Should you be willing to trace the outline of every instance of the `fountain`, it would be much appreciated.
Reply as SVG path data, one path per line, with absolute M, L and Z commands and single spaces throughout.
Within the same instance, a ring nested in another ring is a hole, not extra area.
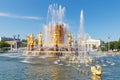
M 43 53 L 47 55 L 48 56 L 52 56 L 50 55 L 56 56 L 56 54 L 60 54 L 60 55 L 69 53 L 73 53 L 71 52 L 72 48 L 71 44 L 72 40 L 72 35 L 68 33 L 68 30 L 67 25 L 64 21 L 64 19 L 65 7 L 60 6 L 62 5 L 58 6 L 57 4 L 52 4 L 54 5 L 50 5 L 48 8 L 47 21 L 47 25 L 45 25 L 44 29 L 44 33 L 42 34 L 43 33 L 38 34 L 38 39 L 35 39 L 34 35 L 32 34 L 28 35 L 27 40 L 27 50 L 26 50 L 23 52 L 27 54 L 25 55 L 30 55 L 34 53 L 34 55 L 39 56 L 37 55 L 41 55 L 41 53 Z M 68 36 L 68 41 L 67 39 Z M 42 38 L 43 36 L 43 40 Z
M 39 33 L 38 36 L 38 46 L 40 51 L 44 50 L 42 48 L 43 44 L 42 37 L 42 33 Z
M 28 35 L 27 40 L 27 50 L 23 51 L 26 53 L 26 56 L 41 56 L 43 55 L 49 57 L 59 57 L 59 59 L 53 63 L 61 65 L 63 65 L 63 62 L 66 65 L 70 65 L 70 63 L 72 67 L 85 74 L 88 74 L 88 70 L 85 69 L 87 68 L 91 69 L 92 74 L 95 75 L 99 76 L 101 75 L 103 71 L 102 66 L 98 65 L 98 66 L 95 65 L 94 67 L 93 60 L 94 60 L 92 56 L 86 54 L 88 49 L 87 50 L 86 42 L 88 37 L 84 31 L 84 23 L 83 10 L 81 10 L 80 17 L 80 29 L 78 39 L 78 44 L 77 46 L 73 46 L 72 43 L 73 42 L 72 35 L 68 30 L 68 29 L 65 22 L 64 21 L 63 22 L 64 18 L 65 7 L 59 6 L 57 4 L 53 4 L 48 7 L 47 24 L 44 29 L 44 33 L 43 34 L 41 33 L 38 34 L 38 39 L 35 39 L 34 35 L 32 34 Z M 98 71 L 98 67 L 100 68 Z M 44 37 L 44 41 L 43 39 Z M 81 70 L 82 69 L 84 70 Z
M 79 33 L 78 40 L 75 41 L 72 35 L 73 34 L 68 31 L 68 28 L 63 20 L 65 9 L 65 8 L 56 4 L 54 4 L 49 6 L 48 13 L 48 19 L 52 22 L 48 22 L 44 28 L 45 28 L 43 33 L 38 33 L 37 38 L 32 34 L 28 35 L 27 38 L 27 47 L 23 54 L 19 52 L 17 53 L 1 53 L 0 56 L 0 75 L 1 73 L 0 78 L 2 80 L 39 80 L 39 79 L 44 80 L 90 80 L 102 80 L 102 76 L 105 80 L 110 80 L 108 79 L 115 80 L 119 80 L 120 78 L 120 71 L 119 66 L 120 68 L 120 63 L 119 58 L 120 60 L 120 55 L 118 54 L 106 54 L 89 52 L 89 54 L 87 54 L 88 50 L 86 45 L 86 41 L 88 37 L 84 31 L 84 23 L 83 10 L 81 11 L 80 16 L 80 29 Z M 74 41 L 75 45 L 72 45 Z M 53 57 L 51 58 L 46 58 L 48 57 Z M 104 71 L 103 73 L 103 69 L 104 67 Z M 112 74 L 115 73 L 117 74 Z
M 65 37 L 67 33 L 67 27 L 63 20 L 64 20 L 65 7 L 60 6 L 62 5 L 58 6 L 57 4 L 52 4 L 54 5 L 50 5 L 48 8 L 47 21 L 47 25 L 45 26 L 44 33 L 45 40 L 44 43 L 45 45 L 43 46 L 53 46 L 53 42 L 51 41 L 53 41 L 53 37 L 52 37 L 54 33 L 58 36 L 56 37 L 58 46 L 66 46 L 64 45 L 65 43 Z
M 103 71 L 103 67 L 99 65 L 96 65 L 92 64 L 95 66 L 92 66 L 91 64 L 93 63 L 93 58 L 92 56 L 87 55 L 87 49 L 88 51 L 87 47 L 87 42 L 86 44 L 88 36 L 85 34 L 84 29 L 84 23 L 83 10 L 81 10 L 80 19 L 80 30 L 78 38 L 79 43 L 78 46 L 78 51 L 81 50 L 79 51 L 83 51 L 79 53 L 80 61 L 83 61 L 83 63 L 87 66 L 88 66 L 91 65 L 91 70 L 92 74 L 94 75 L 101 76 L 101 75 Z M 90 52 L 88 52 L 88 53 L 89 53 Z M 84 55 L 81 55 L 82 54 Z M 81 60 L 81 59 L 82 59 L 83 60 Z M 89 65 L 88 64 L 89 62 Z

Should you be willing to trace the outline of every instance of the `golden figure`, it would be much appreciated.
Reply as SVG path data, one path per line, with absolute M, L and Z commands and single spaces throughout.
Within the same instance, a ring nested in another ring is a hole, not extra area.
M 67 36 L 68 37 L 68 41 L 67 42 L 68 46 L 71 46 L 72 38 L 72 36 L 70 32 Z
M 84 63 L 87 64 L 88 62 L 88 57 L 84 57 Z
M 102 66 L 97 65 L 95 66 L 91 66 L 91 72 L 94 74 L 92 75 L 96 75 L 100 76 L 102 74 L 103 70 Z
M 53 42 L 54 46 L 55 46 L 59 45 L 57 44 L 58 42 L 57 35 L 56 31 L 53 35 Z
M 33 45 L 35 48 L 36 44 L 36 39 L 34 39 L 33 41 Z
M 38 36 L 38 45 L 41 46 L 43 45 L 42 38 L 42 33 L 39 33 Z
M 31 34 L 27 36 L 27 43 L 28 49 L 32 50 L 34 45 L 35 45 L 36 40 L 35 42 L 33 34 Z
M 102 76 L 92 75 L 91 79 L 92 77 L 92 80 L 103 80 Z
M 89 57 L 89 61 L 91 65 L 93 62 L 93 58 L 91 57 Z
M 30 34 L 29 37 L 29 42 L 30 46 L 32 46 L 34 41 L 34 37 L 33 34 Z
M 28 34 L 27 39 L 27 48 L 29 51 L 30 47 L 30 36 Z
M 30 38 L 28 34 L 27 39 L 27 46 L 31 45 L 30 44 Z

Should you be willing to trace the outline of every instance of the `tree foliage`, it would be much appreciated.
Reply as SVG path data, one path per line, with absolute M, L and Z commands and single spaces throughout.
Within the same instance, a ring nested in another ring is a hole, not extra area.
M 107 51 L 109 47 L 109 50 L 115 51 L 114 50 L 120 51 L 120 39 L 117 41 L 113 41 L 104 43 L 103 41 L 101 44 L 101 50 L 103 51 Z
M 0 48 L 6 47 L 10 47 L 10 45 L 4 41 L 0 41 Z

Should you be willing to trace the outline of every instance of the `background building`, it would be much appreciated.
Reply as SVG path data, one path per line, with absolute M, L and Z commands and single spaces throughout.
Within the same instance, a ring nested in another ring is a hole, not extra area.
M 87 51 L 97 51 L 99 48 L 100 44 L 100 40 L 92 39 L 90 38 L 86 40 L 86 47 Z
M 13 41 L 15 39 L 8 37 L 0 37 L 0 41 Z
M 0 37 L 0 41 L 4 41 L 12 46 L 10 46 L 11 48 L 11 50 L 18 50 L 16 49 L 22 46 L 22 43 L 20 39 L 15 37 L 15 35 L 13 38 L 9 37 Z

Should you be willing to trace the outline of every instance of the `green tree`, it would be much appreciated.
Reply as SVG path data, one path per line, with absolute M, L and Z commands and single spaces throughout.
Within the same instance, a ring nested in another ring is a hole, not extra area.
M 26 39 L 22 39 L 22 47 L 27 47 L 27 40 Z
M 120 37 L 117 44 L 117 48 L 119 52 L 120 50 Z
M 116 40 L 114 43 L 114 49 L 118 49 L 118 42 Z
M 10 45 L 4 41 L 0 41 L 0 52 L 4 52 L 9 50 L 10 49 Z
M 0 44 L 0 48 L 6 47 L 10 47 L 10 45 L 4 41 L 1 41 Z
M 22 39 L 22 42 L 27 42 L 27 40 L 26 39 Z
M 96 45 L 93 45 L 93 49 L 97 49 Z
M 115 48 L 114 44 L 115 46 L 115 41 L 111 41 L 113 42 L 110 42 L 110 50 L 116 49 Z
M 106 51 L 107 49 L 105 45 L 107 44 L 105 42 L 101 40 L 101 42 L 99 43 L 101 43 L 100 47 L 102 51 Z

